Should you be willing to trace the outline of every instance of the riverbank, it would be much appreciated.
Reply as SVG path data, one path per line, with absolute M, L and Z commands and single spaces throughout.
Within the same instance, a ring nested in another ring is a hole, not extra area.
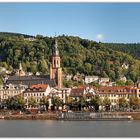
M 31 115 L 33 114 L 28 115 L 24 114 L 25 115 L 8 115 L 4 116 L 4 119 L 7 120 L 57 120 L 58 118 L 58 114 L 41 114 Z
M 5 117 L 0 119 L 11 120 L 58 120 L 59 118 L 59 114 L 57 113 L 47 113 L 43 114 L 36 114 L 32 115 L 34 114 L 30 114 L 14 115 L 6 115 L 2 116 Z M 130 116 L 134 119 L 132 120 L 140 120 L 140 112 L 105 112 L 107 113 L 103 113 L 109 116 L 112 115 L 119 115 L 126 116 Z

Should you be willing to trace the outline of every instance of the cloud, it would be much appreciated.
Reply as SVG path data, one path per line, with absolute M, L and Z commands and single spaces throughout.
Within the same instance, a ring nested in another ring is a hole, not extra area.
M 104 39 L 104 38 L 103 34 L 97 34 L 96 37 L 97 41 L 103 41 Z

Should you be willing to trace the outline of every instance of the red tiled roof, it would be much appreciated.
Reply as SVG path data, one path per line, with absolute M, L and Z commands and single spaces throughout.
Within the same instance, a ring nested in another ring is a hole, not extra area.
M 92 94 L 88 93 L 87 92 L 86 97 L 91 97 L 95 95 Z
M 73 88 L 71 91 L 70 96 L 83 96 L 84 92 L 84 88 Z
M 35 84 L 37 85 L 32 85 L 31 88 L 38 88 L 45 89 L 50 85 L 46 84 Z
M 126 90 L 134 89 L 134 87 L 130 86 L 102 86 L 98 89 L 101 90 L 115 90 L 128 89 Z
M 98 93 L 99 94 L 115 94 L 113 93 L 118 94 L 130 94 L 135 93 L 135 88 L 131 86 L 103 86 L 99 88 Z

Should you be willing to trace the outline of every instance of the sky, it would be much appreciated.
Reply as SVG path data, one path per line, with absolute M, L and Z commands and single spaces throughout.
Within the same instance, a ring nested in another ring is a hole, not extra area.
M 104 42 L 132 43 L 140 43 L 140 3 L 81 3 L 0 3 L 0 32 L 10 32 L 21 33 L 35 36 L 38 34 L 45 36 L 50 36 L 61 35 L 66 34 L 64 35 L 78 36 L 82 38 L 91 40 Z

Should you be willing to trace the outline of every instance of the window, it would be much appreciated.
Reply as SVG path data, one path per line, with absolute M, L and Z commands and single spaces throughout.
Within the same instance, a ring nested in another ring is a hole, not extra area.
M 54 61 L 54 66 L 55 64 L 55 59 Z

